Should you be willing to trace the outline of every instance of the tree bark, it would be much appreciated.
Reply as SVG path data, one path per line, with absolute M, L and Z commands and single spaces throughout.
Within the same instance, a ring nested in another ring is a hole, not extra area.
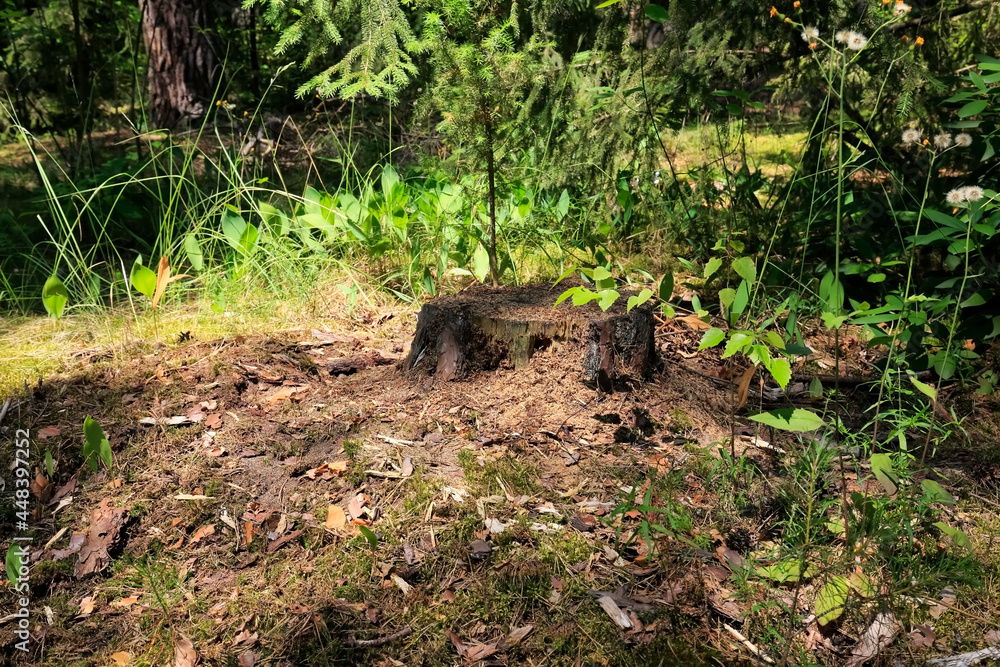
M 489 197 L 490 239 L 489 258 L 493 287 L 499 287 L 499 274 L 496 249 L 496 221 L 495 188 L 495 166 L 493 120 L 490 114 L 488 107 L 484 110 L 485 116 L 486 143 Z
M 208 3 L 195 0 L 140 0 L 143 20 L 143 30 L 148 56 L 149 117 L 151 125 L 163 128 L 173 128 L 179 124 L 203 116 L 208 110 L 214 88 L 216 61 L 208 31 Z

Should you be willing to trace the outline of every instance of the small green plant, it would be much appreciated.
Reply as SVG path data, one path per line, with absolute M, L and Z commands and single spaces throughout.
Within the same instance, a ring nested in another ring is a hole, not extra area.
M 617 517 L 618 523 L 616 530 L 616 545 L 628 546 L 641 536 L 651 557 L 655 553 L 656 543 L 660 537 L 671 537 L 683 541 L 687 541 L 680 533 L 690 529 L 691 525 L 690 519 L 679 506 L 675 505 L 669 497 L 669 484 L 663 484 L 656 476 L 651 474 L 644 485 L 633 485 L 625 497 L 604 519 L 607 524 L 613 526 Z M 638 513 L 639 527 L 622 543 L 621 537 L 624 527 L 623 520 L 631 513 Z M 666 497 L 654 497 L 666 493 Z M 662 494 L 654 494 L 657 489 Z M 646 490 L 640 494 L 644 486 Z
M 112 453 L 109 442 L 98 422 L 87 416 L 84 421 L 83 430 L 85 439 L 82 451 L 85 463 L 96 473 L 102 461 L 109 470 L 112 465 Z
M 61 318 L 69 298 L 68 290 L 59 278 L 53 274 L 46 281 L 43 287 L 41 296 L 46 312 L 58 322 Z

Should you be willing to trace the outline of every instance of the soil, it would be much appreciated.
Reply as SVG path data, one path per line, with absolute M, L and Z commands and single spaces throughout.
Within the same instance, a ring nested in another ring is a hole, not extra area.
M 31 523 L 36 550 L 31 559 L 32 664 L 190 664 L 191 651 L 203 665 L 303 664 L 444 665 L 483 659 L 494 664 L 737 664 L 749 654 L 719 629 L 751 608 L 733 595 L 737 577 L 715 547 L 746 555 L 781 528 L 782 510 L 775 494 L 760 496 L 742 515 L 724 511 L 709 478 L 726 439 L 754 432 L 743 411 L 734 412 L 735 385 L 741 373 L 710 353 L 695 354 L 701 333 L 675 321 L 658 330 L 661 364 L 647 382 L 607 395 L 580 382 L 580 355 L 560 345 L 537 350 L 526 369 L 499 368 L 449 383 L 406 370 L 403 361 L 334 377 L 330 361 L 363 355 L 404 360 L 415 323 L 412 315 L 381 320 L 374 333 L 327 334 L 309 331 L 149 346 L 95 355 L 13 400 L 1 428 L 30 430 L 38 473 L 51 490 L 77 484 L 57 505 L 35 502 Z M 611 516 L 628 491 L 649 489 L 652 479 L 666 480 L 653 497 L 674 497 L 680 532 L 702 540 L 658 538 L 654 555 L 643 540 L 627 543 L 638 528 L 639 513 Z M 106 499 L 130 514 L 105 570 L 78 578 L 73 571 L 91 513 Z M 93 473 L 80 457 L 82 419 L 89 414 L 102 425 L 115 454 L 112 469 Z M 757 446 L 753 437 L 736 437 L 731 449 L 762 471 L 780 468 L 774 449 Z M 600 594 L 611 595 L 631 628 L 617 627 Z M 839 663 L 834 642 L 815 649 L 823 664 Z M 7 656 L 16 639 L 10 625 L 0 625 L 0 645 Z M 793 450 L 798 440 L 780 435 L 769 444 Z M 520 308 L 497 292 L 490 308 Z M 47 449 L 54 457 L 53 474 L 46 474 L 41 457 Z M 710 529 L 721 512 L 726 516 L 723 533 Z M 756 383 L 758 409 L 767 398 Z

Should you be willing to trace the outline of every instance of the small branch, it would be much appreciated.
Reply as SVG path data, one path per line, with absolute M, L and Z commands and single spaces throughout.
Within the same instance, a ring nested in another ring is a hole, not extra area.
M 347 646 L 358 647 L 377 647 L 382 646 L 397 639 L 404 637 L 412 633 L 412 629 L 408 626 L 404 626 L 403 628 L 391 634 L 379 638 L 367 640 L 361 640 L 351 637 L 346 638 L 344 642 Z
M 764 653 L 738 631 L 726 623 L 722 626 L 735 638 L 739 641 L 756 656 L 768 664 L 772 664 L 775 662 L 768 655 Z

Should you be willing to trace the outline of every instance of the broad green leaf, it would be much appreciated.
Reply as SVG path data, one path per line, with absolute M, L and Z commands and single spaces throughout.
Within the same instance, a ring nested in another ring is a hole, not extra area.
M 258 202 L 258 209 L 263 224 L 261 228 L 274 237 L 281 237 L 285 236 L 289 233 L 290 225 L 290 219 L 285 213 L 273 206 L 265 202 Z
M 732 266 L 733 270 L 750 285 L 754 284 L 756 280 L 756 270 L 755 263 L 751 257 L 740 257 L 733 261 Z
M 20 577 L 20 568 L 22 564 L 22 546 L 17 542 L 12 542 L 6 553 L 5 562 L 5 567 L 8 580 L 12 586 L 16 585 Z
M 637 295 L 633 295 L 628 298 L 627 305 L 627 312 L 630 312 L 635 307 L 647 302 L 652 297 L 653 293 L 650 289 L 644 289 Z
M 749 302 L 750 297 L 748 283 L 745 281 L 741 281 L 736 291 L 736 294 L 731 309 L 731 314 L 737 317 L 743 313 Z
M 377 549 L 378 543 L 378 538 L 373 531 L 368 528 L 364 526 L 359 525 L 358 528 L 360 532 L 367 540 L 369 545 L 373 550 Z
M 813 611 L 819 623 L 825 625 L 838 618 L 843 613 L 849 589 L 848 583 L 845 577 L 837 575 L 832 577 L 820 590 L 816 597 Z
M 825 311 L 835 314 L 839 313 L 843 307 L 844 299 L 844 290 L 842 285 L 833 271 L 828 271 L 821 280 L 819 291 L 820 300 L 823 302 Z
M 490 273 L 489 258 L 488 252 L 481 242 L 477 247 L 473 254 L 472 271 L 479 282 L 483 282 Z
M 97 472 L 99 460 L 103 462 L 109 469 L 112 464 L 112 454 L 109 442 L 98 422 L 87 416 L 84 422 L 83 428 L 85 439 L 83 450 L 85 462 L 93 471 Z
M 921 480 L 921 486 L 924 491 L 926 499 L 930 502 L 939 502 L 947 504 L 954 504 L 955 501 L 952 495 L 947 492 L 940 484 L 935 481 L 928 479 Z
M 50 479 L 54 477 L 54 460 L 50 449 L 46 449 L 45 454 L 45 467 L 47 474 Z
M 597 288 L 602 289 L 613 289 L 616 285 L 614 278 L 608 270 L 602 266 L 597 266 L 592 273 L 592 277 Z
M 48 314 L 58 320 L 61 317 L 69 297 L 67 288 L 56 275 L 52 275 L 46 281 L 42 290 L 42 298 L 43 304 Z
M 732 356 L 739 352 L 744 352 L 749 345 L 753 343 L 753 336 L 743 333 L 732 333 L 720 358 L 727 358 Z
M 702 338 L 698 348 L 699 351 L 716 346 L 724 340 L 725 336 L 725 332 L 717 327 L 713 327 L 705 332 Z
M 847 582 L 851 589 L 864 598 L 873 598 L 876 594 L 877 590 L 865 574 L 859 572 L 855 572 L 847 577 Z
M 783 408 L 749 417 L 753 420 L 780 430 L 799 432 L 806 432 L 826 427 L 826 422 L 812 411 L 796 408 Z
M 601 307 L 602 311 L 607 311 L 615 302 L 620 296 L 619 292 L 612 289 L 605 289 L 600 292 L 598 296 L 598 305 Z
M 669 17 L 667 10 L 662 6 L 654 4 L 646 4 L 644 10 L 647 18 L 658 23 L 665 23 L 668 21 Z
M 814 376 L 809 385 L 809 393 L 811 398 L 815 400 L 821 399 L 823 395 L 823 386 L 818 376 Z
M 884 282 L 886 278 L 886 273 L 876 273 L 872 274 L 867 277 L 867 281 L 874 284 L 876 283 L 880 283 Z
M 672 295 L 674 286 L 674 274 L 671 272 L 664 275 L 659 284 L 658 293 L 659 298 L 664 302 L 669 301 Z
M 557 219 L 561 221 L 568 213 L 569 209 L 570 201 L 569 195 L 567 190 L 563 189 L 556 207 Z
M 765 333 L 765 340 L 771 345 L 777 349 L 784 350 L 786 345 L 784 340 L 776 331 L 770 330 Z
M 239 242 L 239 250 L 245 255 L 252 255 L 255 251 L 257 247 L 258 237 L 258 230 L 256 226 L 251 223 L 247 223 L 241 236 Z
M 730 310 L 736 296 L 736 290 L 729 288 L 725 288 L 719 291 L 719 300 L 723 307 L 728 311 Z
M 150 269 L 142 265 L 142 259 L 140 255 L 135 261 L 130 272 L 130 282 L 134 289 L 151 299 L 155 293 L 156 281 L 156 274 Z
M 577 287 L 572 296 L 572 302 L 574 306 L 580 306 L 598 298 L 598 294 L 588 289 L 581 287 Z
M 829 312 L 823 312 L 821 316 L 824 326 L 831 330 L 839 328 L 849 318 L 846 316 L 837 316 Z
M 596 9 L 600 9 L 615 5 L 624 0 L 606 0 L 606 1 L 596 6 Z
M 973 547 L 971 542 L 965 533 L 961 530 L 950 526 L 942 522 L 937 522 L 932 524 L 950 537 L 954 544 L 965 548 L 971 551 Z
M 779 583 L 791 583 L 799 581 L 800 578 L 810 578 L 815 572 L 815 566 L 811 563 L 807 564 L 804 572 L 801 568 L 801 562 L 797 559 L 791 559 L 769 566 L 758 567 L 755 571 L 758 575 L 775 581 Z
M 774 358 L 767 364 L 767 368 L 772 376 L 782 389 L 785 389 L 791 378 L 791 368 L 789 362 L 783 358 Z
M 227 241 L 234 250 L 241 250 L 241 240 L 246 229 L 246 223 L 239 213 L 227 207 L 223 212 L 221 222 L 222 232 Z
M 720 268 L 722 264 L 722 260 L 718 258 L 712 257 L 708 262 L 705 267 L 703 277 L 707 280 Z
M 891 456 L 886 453 L 876 453 L 871 456 L 870 462 L 872 471 L 879 483 L 884 489 L 889 496 L 894 495 L 897 491 L 896 483 L 897 479 L 893 469 L 893 464 Z
M 204 258 L 202 249 L 195 233 L 191 232 L 185 236 L 184 245 L 185 251 L 189 262 L 192 268 L 196 271 L 201 271 L 204 267 Z
M 914 376 L 910 374 L 909 378 L 912 384 L 922 393 L 934 401 L 936 400 L 936 388 L 919 380 Z
M 988 105 L 988 100 L 975 100 L 977 101 L 970 102 L 964 105 L 958 112 L 958 116 L 962 118 L 969 117 L 980 113 L 986 109 Z

